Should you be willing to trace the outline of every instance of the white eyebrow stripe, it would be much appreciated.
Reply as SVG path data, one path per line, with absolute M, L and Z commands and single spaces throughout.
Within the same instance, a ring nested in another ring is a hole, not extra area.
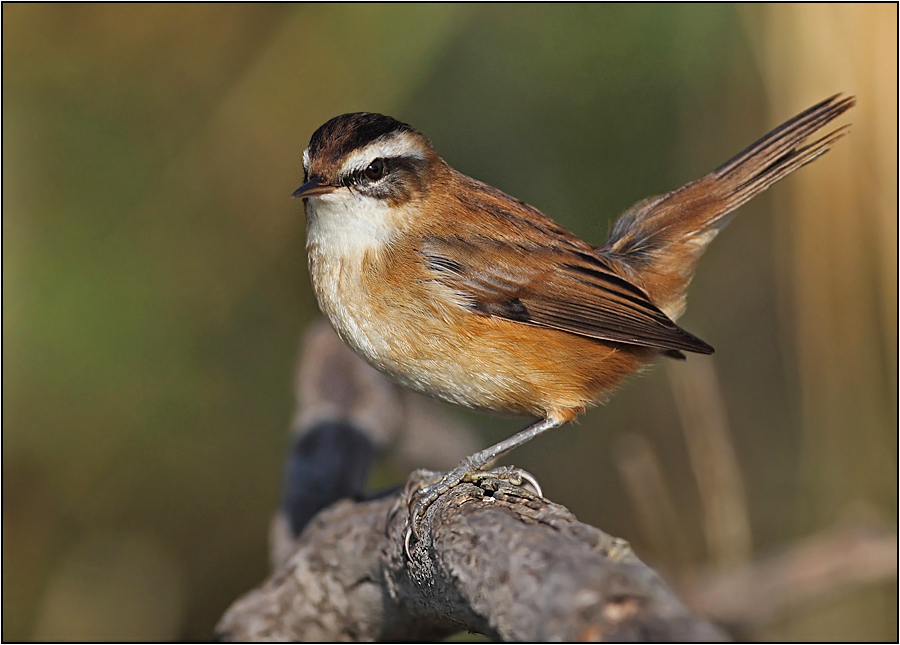
M 367 167 L 375 158 L 398 157 L 413 157 L 424 160 L 426 158 L 421 141 L 412 134 L 405 132 L 399 132 L 382 137 L 349 155 L 341 167 L 340 173 L 342 176 Z
M 309 170 L 309 148 L 307 147 L 304 151 L 302 157 L 302 164 L 305 171 L 308 172 Z

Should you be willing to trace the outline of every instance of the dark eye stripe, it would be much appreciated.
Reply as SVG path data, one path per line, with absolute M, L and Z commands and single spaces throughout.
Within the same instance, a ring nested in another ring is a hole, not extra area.
M 340 183 L 344 186 L 367 184 L 375 183 L 382 180 L 389 175 L 398 171 L 405 171 L 409 173 L 414 174 L 424 166 L 426 161 L 417 156 L 411 155 L 401 155 L 403 156 L 383 157 L 378 158 L 384 163 L 384 169 L 380 178 L 373 180 L 369 179 L 366 175 L 366 171 L 372 161 L 364 167 L 353 171 L 341 178 Z

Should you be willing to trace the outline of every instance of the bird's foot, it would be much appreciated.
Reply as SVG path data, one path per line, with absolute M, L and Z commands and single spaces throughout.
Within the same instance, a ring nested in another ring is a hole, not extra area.
M 410 546 L 412 538 L 419 539 L 419 530 L 425 514 L 429 507 L 442 495 L 461 483 L 467 482 L 476 484 L 484 479 L 497 479 L 505 481 L 514 486 L 528 485 L 538 497 L 543 497 L 541 488 L 535 477 L 523 469 L 512 466 L 504 466 L 486 470 L 472 468 L 466 460 L 447 473 L 437 473 L 421 469 L 408 479 L 407 484 L 397 504 L 405 504 L 409 513 L 404 541 L 404 547 L 407 558 L 410 559 Z

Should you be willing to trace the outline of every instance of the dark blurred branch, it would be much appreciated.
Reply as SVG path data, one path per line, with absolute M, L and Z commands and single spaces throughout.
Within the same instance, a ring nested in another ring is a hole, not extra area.
M 219 637 L 228 640 L 433 640 L 463 629 L 478 632 L 495 639 L 516 640 L 710 641 L 724 638 L 712 625 L 694 620 L 658 575 L 638 560 L 625 542 L 577 521 L 565 508 L 493 479 L 478 486 L 464 483 L 442 497 L 426 512 L 422 540 L 414 544 L 409 561 L 403 551 L 406 514 L 399 511 L 388 526 L 387 519 L 396 497 L 362 503 L 342 502 L 317 516 L 301 536 L 293 557 L 261 586 L 234 603 L 218 625 Z
M 340 340 L 325 320 L 320 318 L 306 332 L 297 364 L 295 378 L 296 410 L 291 429 L 291 448 L 285 465 L 280 508 L 270 528 L 270 558 L 273 570 L 279 568 L 295 550 L 297 537 L 315 514 L 341 499 L 363 500 L 367 476 L 376 455 L 390 456 L 406 471 L 423 466 L 435 469 L 449 469 L 478 447 L 469 429 L 457 421 L 444 415 L 423 397 L 400 389 L 361 359 Z

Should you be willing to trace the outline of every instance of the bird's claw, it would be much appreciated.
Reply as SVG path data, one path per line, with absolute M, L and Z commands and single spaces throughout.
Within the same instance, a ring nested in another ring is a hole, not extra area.
M 543 497 L 542 489 L 536 478 L 532 474 L 525 470 L 514 466 L 504 466 L 489 470 L 473 472 L 471 479 L 467 478 L 465 481 L 471 481 L 475 484 L 478 480 L 490 478 L 505 480 L 510 484 L 517 487 L 523 487 L 523 484 L 528 486 L 537 497 Z
M 408 516 L 404 540 L 404 549 L 407 559 L 411 560 L 410 546 L 413 536 L 417 542 L 420 535 L 420 526 L 429 507 L 442 495 L 463 482 L 477 483 L 486 479 L 499 479 L 518 487 L 526 485 L 539 497 L 543 497 L 542 489 L 534 476 L 521 468 L 510 466 L 503 466 L 488 470 L 470 470 L 462 464 L 453 470 L 443 475 L 429 471 L 419 471 L 412 484 L 408 483 L 406 488 L 391 513 L 391 518 L 395 515 L 403 501 L 406 501 Z

